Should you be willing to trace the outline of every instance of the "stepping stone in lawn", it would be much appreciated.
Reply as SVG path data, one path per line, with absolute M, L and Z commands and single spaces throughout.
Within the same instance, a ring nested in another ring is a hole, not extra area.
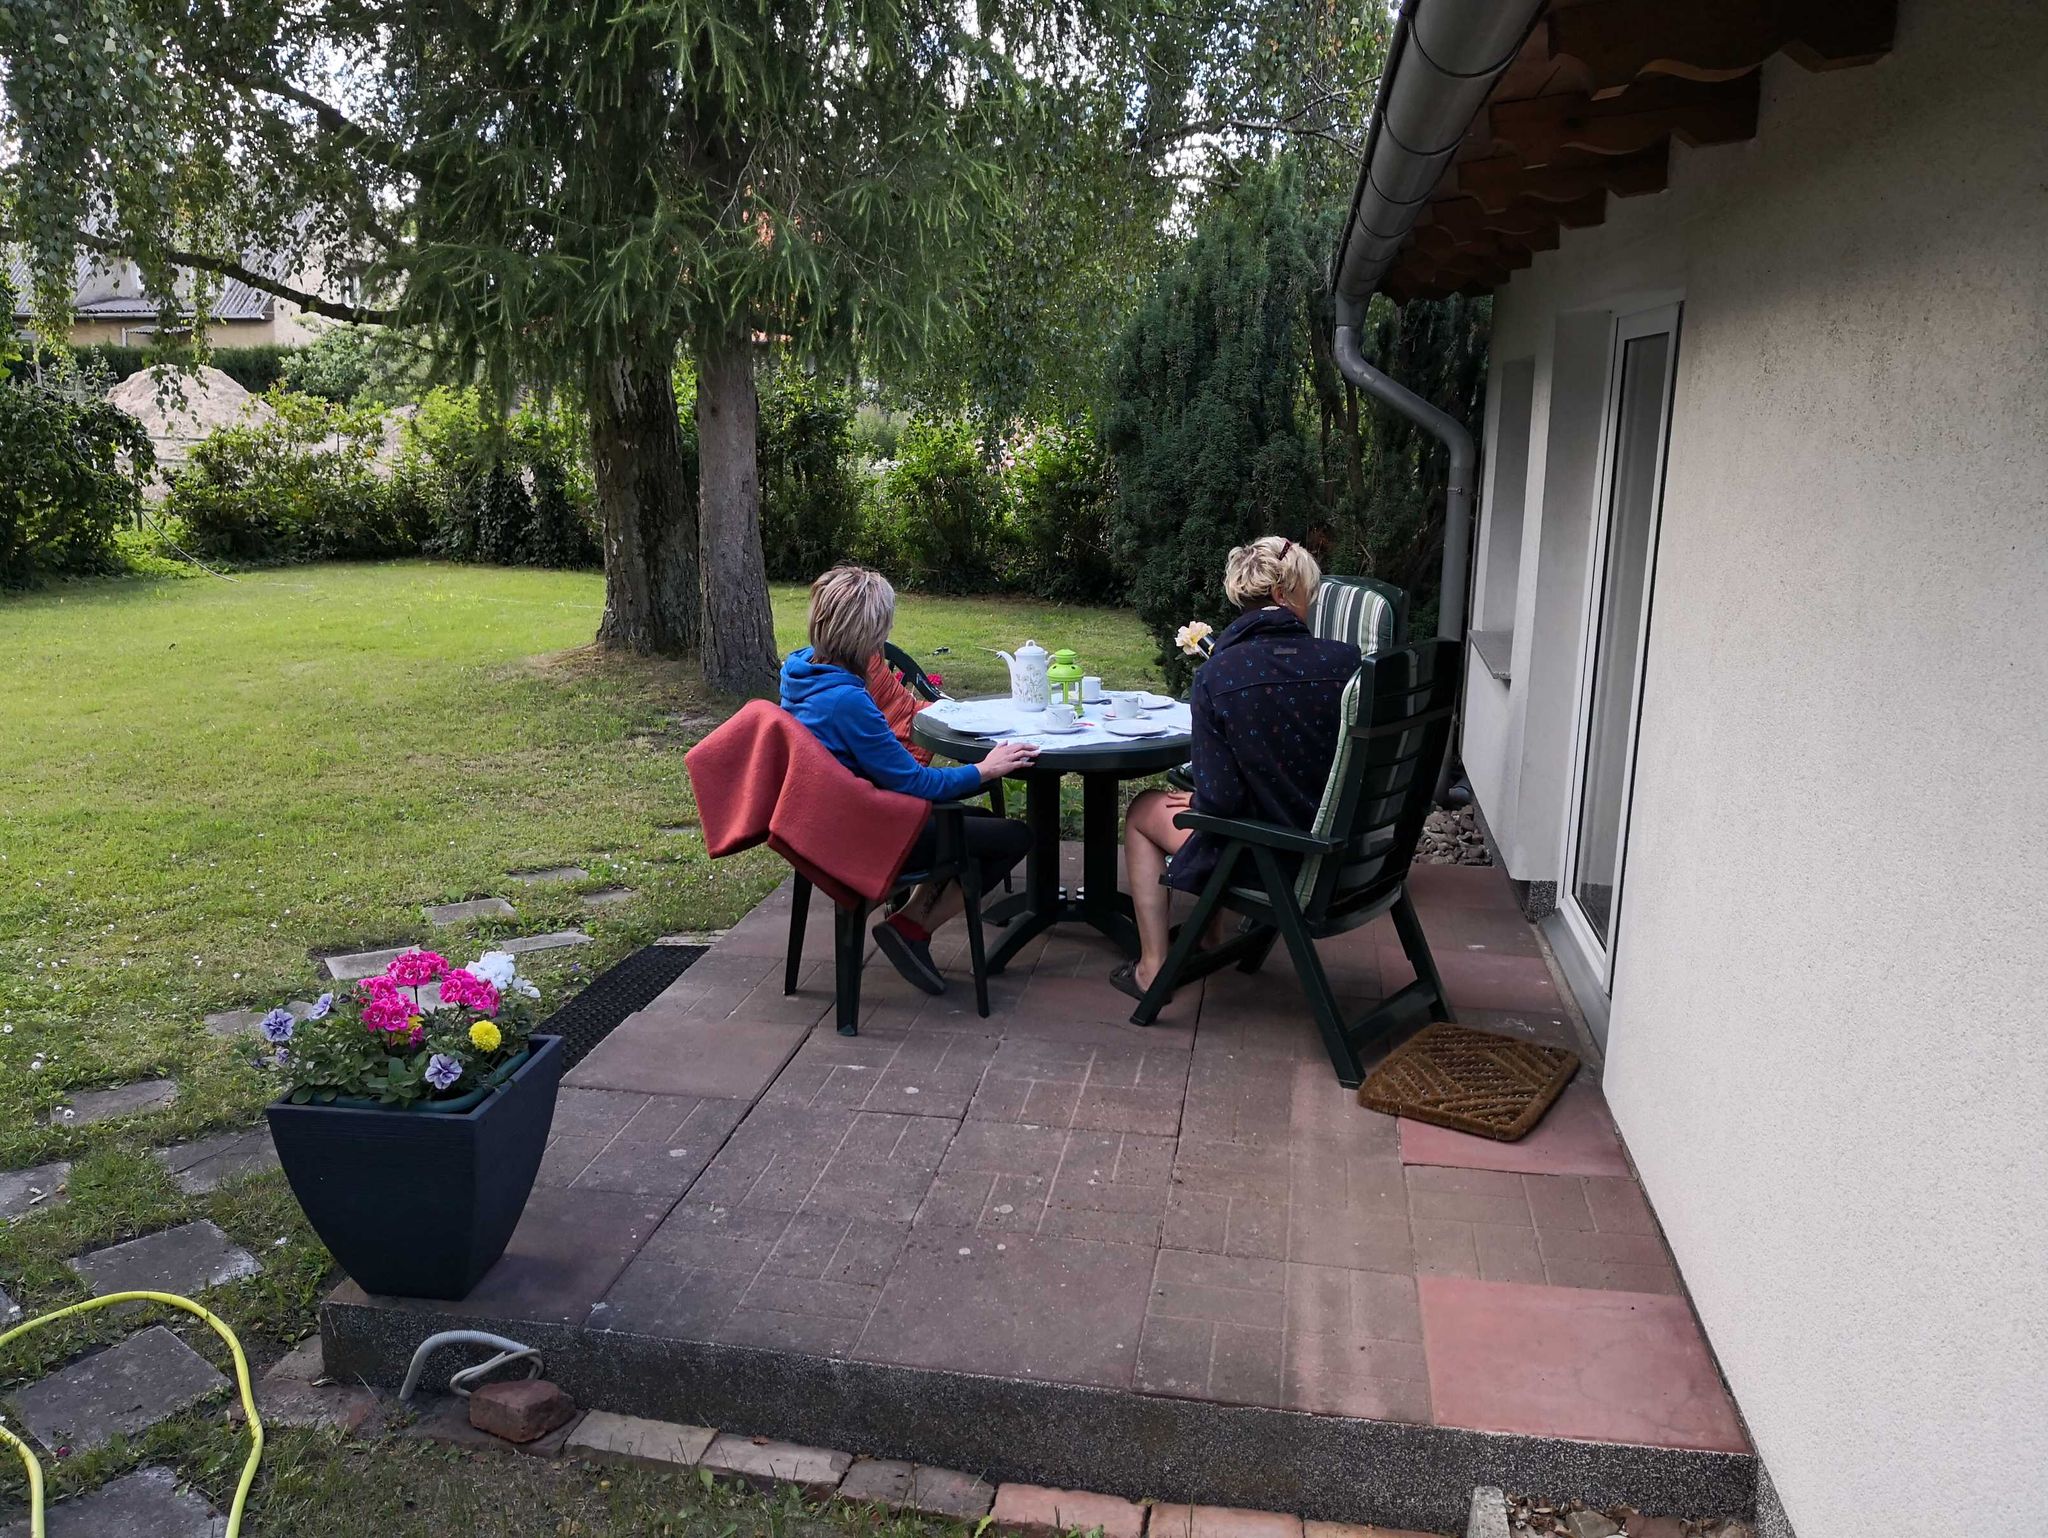
M 419 947 L 405 946 L 325 957 L 323 964 L 329 976 L 339 981 L 354 981 L 383 973 L 391 962 L 408 951 Z
M 203 1016 L 204 1022 L 211 1035 L 230 1037 L 255 1031 L 269 1010 L 240 1009 Z M 305 1020 L 313 1007 L 311 1001 L 293 1000 L 285 1006 L 295 1020 Z
M 510 902 L 500 897 L 486 897 L 441 905 L 427 906 L 422 910 L 429 921 L 438 926 L 447 926 L 487 917 L 514 917 L 515 910 Z
M 532 871 L 511 873 L 511 879 L 528 886 L 571 883 L 588 878 L 589 873 L 585 868 L 574 866 L 561 866 Z
M 83 1278 L 95 1296 L 131 1290 L 157 1290 L 191 1297 L 209 1288 L 260 1273 L 262 1267 L 251 1254 L 237 1246 L 212 1221 L 200 1220 L 88 1253 L 66 1263 Z
M 134 1471 L 90 1493 L 54 1503 L 47 1508 L 47 1538 L 223 1538 L 227 1521 L 197 1492 L 179 1484 L 176 1474 L 168 1468 L 152 1467 Z M 0 1531 L 0 1538 L 28 1538 L 29 1524 L 25 1518 Z
M 227 1387 L 229 1381 L 171 1331 L 159 1324 L 11 1394 L 23 1422 L 41 1446 L 53 1452 L 66 1446 L 75 1454 L 97 1450 L 117 1435 L 134 1435 Z
M 0 1222 L 15 1219 L 37 1208 L 61 1205 L 68 1198 L 63 1188 L 71 1171 L 70 1162 L 58 1161 L 17 1171 L 0 1171 Z
M 582 905 L 589 909 L 600 909 L 629 901 L 638 894 L 634 889 L 620 888 L 610 888 L 582 895 Z
M 73 1094 L 46 1119 L 52 1124 L 79 1126 L 160 1108 L 176 1099 L 179 1090 L 174 1080 L 154 1079 L 103 1089 L 81 1091 Z
M 152 1156 L 170 1173 L 175 1184 L 188 1195 L 208 1194 L 229 1180 L 250 1173 L 278 1168 L 278 1162 L 268 1126 L 258 1126 L 152 1151 Z
M 579 930 L 568 930 L 538 935 L 510 939 L 499 943 L 497 948 L 516 954 L 577 946 L 593 943 L 593 937 Z

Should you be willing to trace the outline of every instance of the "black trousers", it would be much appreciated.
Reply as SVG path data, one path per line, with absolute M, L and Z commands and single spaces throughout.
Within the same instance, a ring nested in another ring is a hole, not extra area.
M 1033 845 L 1033 835 L 1026 823 L 998 816 L 984 808 L 966 808 L 961 829 L 966 852 L 979 862 L 982 892 L 989 892 L 1028 854 Z M 938 818 L 929 818 L 906 860 L 906 873 L 928 869 L 938 854 Z

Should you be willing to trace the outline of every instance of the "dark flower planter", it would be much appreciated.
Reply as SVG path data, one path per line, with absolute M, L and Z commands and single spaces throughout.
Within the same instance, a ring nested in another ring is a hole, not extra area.
M 407 1110 L 274 1102 L 267 1113 L 278 1155 L 295 1196 L 315 1231 L 348 1275 L 369 1293 L 452 1300 L 463 1298 L 502 1255 L 523 1211 L 545 1149 L 561 1075 L 561 1038 L 535 1035 L 529 1054 L 495 1089 L 461 1112 L 429 1108 Z

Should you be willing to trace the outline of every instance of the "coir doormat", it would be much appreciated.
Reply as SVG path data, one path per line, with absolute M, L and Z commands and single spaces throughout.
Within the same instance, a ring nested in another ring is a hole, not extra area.
M 629 1016 L 646 1007 L 706 952 L 707 947 L 651 945 L 632 953 L 593 980 L 582 992 L 555 1011 L 539 1029 L 563 1037 L 563 1072 L 573 1067 Z
M 1571 1051 L 1506 1037 L 1447 1022 L 1432 1023 L 1392 1053 L 1367 1079 L 1359 1091 L 1360 1102 L 1371 1109 L 1501 1141 L 1517 1141 L 1534 1128 L 1578 1069 L 1581 1060 Z

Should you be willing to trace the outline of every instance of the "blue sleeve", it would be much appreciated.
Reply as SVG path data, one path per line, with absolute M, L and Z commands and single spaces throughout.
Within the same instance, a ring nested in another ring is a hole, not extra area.
M 1224 736 L 1222 717 L 1212 694 L 1199 675 L 1191 695 L 1191 765 L 1194 784 L 1193 809 L 1214 816 L 1242 816 L 1247 810 L 1247 793 L 1237 762 Z
M 862 775 L 881 788 L 936 802 L 961 798 L 976 793 L 982 786 L 979 768 L 969 765 L 941 768 L 919 765 L 895 735 L 879 707 L 867 693 L 847 691 L 852 704 L 841 710 L 837 724 Z

